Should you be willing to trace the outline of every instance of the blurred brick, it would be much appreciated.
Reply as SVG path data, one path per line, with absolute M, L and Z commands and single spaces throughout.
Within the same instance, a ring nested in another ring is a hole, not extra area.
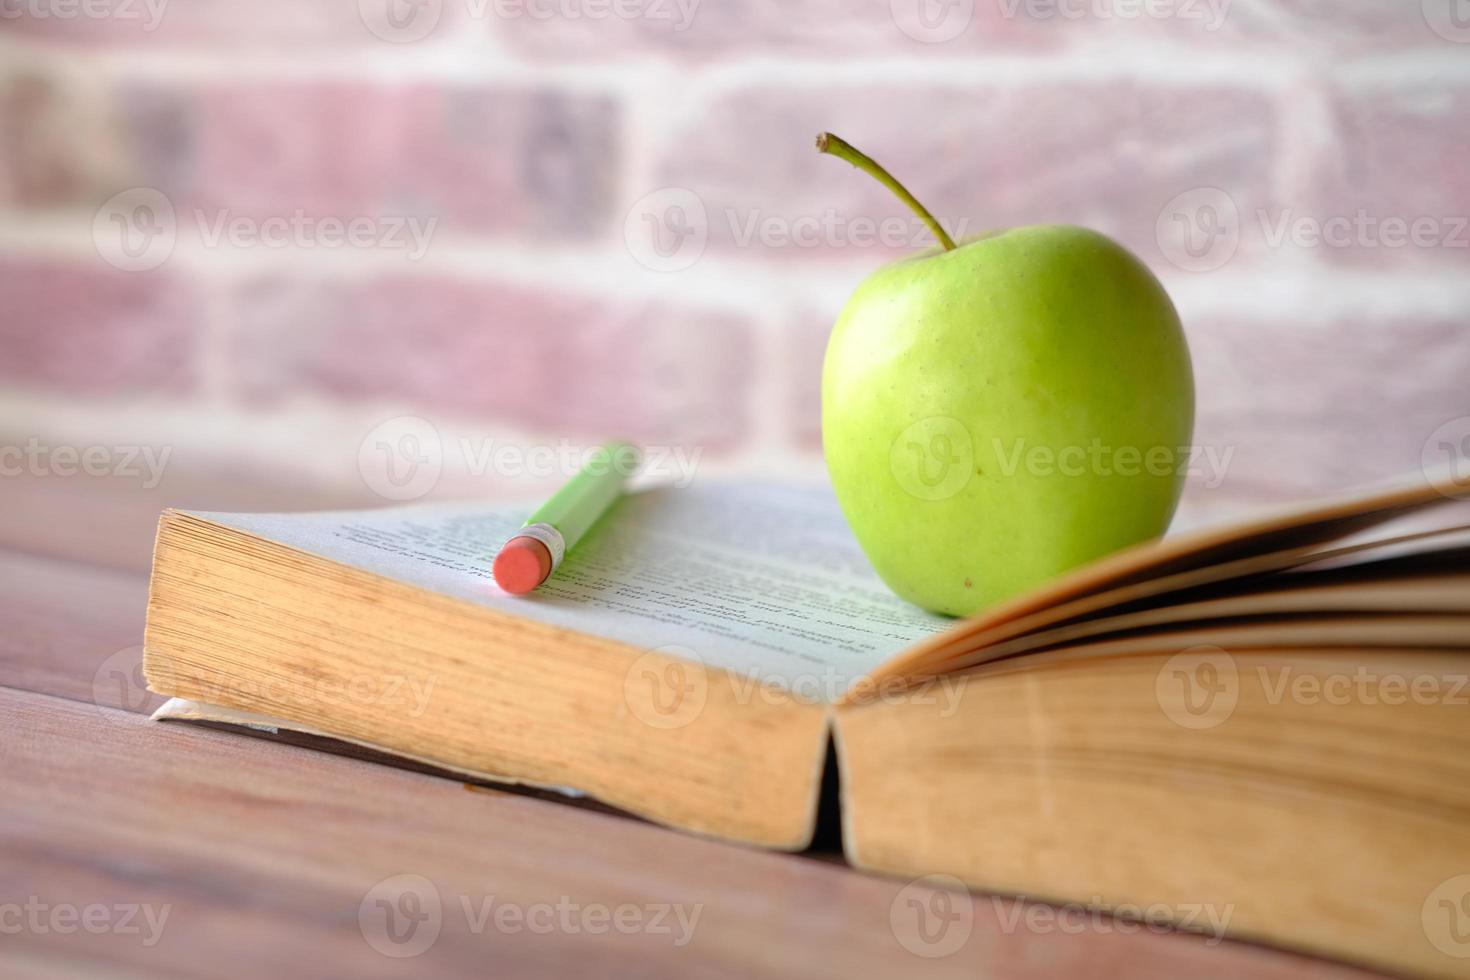
M 1443 263 L 1470 270 L 1470 90 L 1470 85 L 1445 81 L 1388 87 L 1342 88 L 1334 92 L 1333 115 L 1341 143 L 1321 166 L 1321 179 L 1303 210 L 1316 222 L 1335 218 L 1353 223 L 1341 231 L 1347 244 L 1317 248 L 1326 260 L 1368 265 L 1419 263 Z M 1405 233 L 1404 225 L 1412 232 L 1415 221 L 1420 222 L 1418 242 Z M 1386 233 L 1381 224 L 1387 220 L 1400 224 Z
M 1429 17 L 1446 18 L 1456 0 L 1426 0 L 1410 3 L 1399 0 L 1354 0 L 1346 3 L 1327 0 L 1273 0 L 1269 3 L 1251 5 L 1231 3 L 1227 19 L 1249 37 L 1269 37 L 1288 44 L 1299 51 L 1344 57 L 1410 49 L 1447 50 L 1452 42 L 1434 31 Z
M 407 45 L 402 41 L 428 46 L 476 29 L 487 32 L 521 56 L 568 61 L 632 61 L 652 55 L 691 59 L 752 55 L 914 54 L 920 56 L 969 56 L 987 51 L 1050 50 L 1095 37 L 1110 39 L 1160 35 L 1198 45 L 1264 39 L 1351 53 L 1406 45 L 1443 43 L 1416 8 L 1386 0 L 1331 6 L 1316 0 L 1287 0 L 1267 6 L 1248 6 L 1224 0 L 1152 0 L 1147 7 L 1131 0 L 980 0 L 946 3 L 929 0 L 817 0 L 796 4 L 757 0 L 739 3 L 686 0 L 390 0 L 235 3 L 230 0 L 193 0 L 185 5 L 162 0 L 96 0 L 97 16 L 82 16 L 79 0 L 55 0 L 36 11 L 29 7 L 0 24 L 6 32 L 59 45 L 281 50 Z M 400 31 L 392 23 L 414 24 Z
M 229 0 L 90 0 L 85 7 L 80 0 L 52 0 L 14 5 L 15 15 L 0 22 L 8 33 L 60 45 L 146 47 L 150 49 L 193 47 L 245 48 L 256 47 L 271 51 L 287 48 L 309 49 L 318 47 L 383 45 L 384 41 L 370 32 L 355 0 L 265 0 L 244 4 Z M 96 12 L 89 17 L 83 9 Z
M 785 364 L 793 424 L 791 436 L 799 450 L 820 451 L 822 443 L 821 424 L 821 376 L 827 341 L 840 310 L 834 308 L 829 315 L 817 310 L 806 310 L 790 327 L 787 341 L 790 357 Z
M 76 75 L 32 69 L 0 77 L 0 201 L 12 206 L 35 208 L 63 207 L 80 203 L 95 206 L 117 189 L 128 174 L 118 130 L 104 89 Z
M 0 296 L 4 297 L 5 315 L 0 318 L 0 374 L 6 382 L 27 388 L 56 389 L 79 396 L 118 394 L 184 393 L 197 383 L 195 366 L 203 304 L 197 289 L 163 269 L 146 272 L 124 272 L 107 267 L 100 259 L 84 262 L 53 261 L 11 254 L 0 256 Z
M 748 0 L 738 3 L 703 0 L 626 0 L 627 17 L 611 12 L 619 6 L 592 0 L 489 0 L 487 28 L 518 53 L 542 59 L 624 61 L 655 55 L 692 59 L 755 55 L 886 53 L 919 55 L 973 54 L 985 46 L 1053 46 L 1063 39 L 1058 31 L 1037 30 L 1023 18 L 1005 16 L 1001 0 L 979 0 L 967 18 L 963 4 L 939 4 L 923 0 L 825 0 L 796 4 L 772 0 Z M 947 38 L 929 43 L 904 32 L 899 22 L 918 23 L 912 10 L 930 2 L 936 33 L 919 35 Z M 610 12 L 600 16 L 565 16 L 563 10 L 579 12 L 605 8 Z
M 503 422 L 568 436 L 619 436 L 717 451 L 737 445 L 748 432 L 747 398 L 753 369 L 749 324 L 731 317 L 661 304 L 637 304 L 555 290 L 439 279 L 390 278 L 364 283 L 251 282 L 240 290 L 233 355 L 241 396 L 258 405 L 316 396 L 356 403 L 381 402 L 410 406 L 416 411 Z
M 188 91 L 147 86 L 123 86 L 115 90 L 110 107 L 119 130 L 126 135 L 127 161 L 130 177 L 128 185 L 155 187 L 184 204 L 194 191 L 199 170 L 198 147 L 201 113 L 206 109 Z
M 1404 319 L 1353 319 L 1331 322 L 1284 318 L 1271 322 L 1215 317 L 1187 324 L 1197 384 L 1196 445 L 1234 450 L 1224 491 L 1287 499 L 1307 493 L 1329 492 L 1419 468 L 1425 443 L 1441 424 L 1470 414 L 1470 327 L 1463 322 Z
M 1236 10 L 1228 0 L 1152 0 L 1147 7 L 1132 0 L 960 0 L 819 0 L 797 4 L 760 0 L 735 3 L 692 0 L 627 0 L 622 6 L 595 0 L 493 0 L 486 6 L 489 30 L 519 54 L 547 60 L 631 61 L 652 55 L 691 60 L 764 56 L 904 55 L 921 58 L 971 57 L 1000 52 L 1056 52 L 1085 41 L 1165 37 L 1196 45 L 1225 44 L 1244 37 L 1309 34 L 1275 18 Z
M 224 210 L 230 218 L 306 217 L 350 219 L 395 216 L 437 220 L 437 228 L 518 235 L 528 239 L 576 238 L 604 232 L 613 225 L 613 189 L 620 177 L 620 115 L 613 100 L 600 95 L 573 95 L 550 90 L 416 84 L 401 87 L 340 82 L 226 83 L 187 88 L 133 82 L 103 93 L 79 92 L 46 75 L 16 78 L 0 90 L 0 124 L 6 137 L 0 159 L 0 194 L 21 207 L 96 207 L 120 189 L 142 186 L 165 192 L 182 217 L 202 209 L 209 224 Z
M 708 214 L 710 247 L 738 249 L 769 259 L 843 256 L 873 263 L 912 251 L 912 243 L 857 245 L 863 227 L 908 217 L 908 211 L 885 188 L 837 160 L 817 153 L 811 143 L 816 132 L 830 129 L 872 155 L 908 186 L 952 233 L 962 225 L 970 235 L 992 227 L 1057 222 L 1084 224 L 1112 235 L 1151 261 L 1162 261 L 1154 227 L 1162 208 L 1173 196 L 1196 187 L 1220 187 L 1244 200 L 1271 201 L 1271 166 L 1280 143 L 1271 103 L 1257 93 L 1228 87 L 1149 87 L 1127 79 L 1023 86 L 915 87 L 896 84 L 823 91 L 764 88 L 744 90 L 719 101 L 671 141 L 653 173 L 656 185 L 689 187 L 701 196 Z M 752 217 L 785 227 L 801 221 L 834 224 L 836 232 L 821 231 L 819 247 L 771 244 L 758 233 L 749 237 Z M 932 241 L 915 219 L 907 223 L 918 244 Z
M 441 226 L 519 234 L 528 238 L 584 234 L 607 226 L 620 144 L 615 107 L 607 97 L 559 94 L 553 91 L 302 83 L 290 85 L 216 87 L 199 96 L 195 202 L 202 208 L 255 216 L 289 214 L 297 208 L 312 216 L 352 217 L 391 214 L 437 218 Z

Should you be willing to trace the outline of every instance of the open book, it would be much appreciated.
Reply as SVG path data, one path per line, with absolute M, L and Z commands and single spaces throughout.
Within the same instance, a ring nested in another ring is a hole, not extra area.
M 1470 605 L 1470 534 L 1449 483 L 1419 480 L 1145 545 L 1103 560 L 966 621 L 929 616 L 892 596 L 872 574 L 827 491 L 735 483 L 636 492 L 614 506 L 542 589 L 525 598 L 499 594 L 489 574 L 495 552 L 531 509 L 456 503 L 319 515 L 164 513 L 157 541 L 144 646 L 150 689 L 173 697 L 157 715 L 324 736 L 482 779 L 568 789 L 673 827 L 774 848 L 801 849 L 812 839 L 830 746 L 835 744 L 845 853 L 856 866 L 901 875 L 949 874 L 977 888 L 1163 916 L 1187 928 L 1208 928 L 1420 975 L 1470 974 Z M 1398 530 L 1390 521 L 1434 513 L 1443 519 Z

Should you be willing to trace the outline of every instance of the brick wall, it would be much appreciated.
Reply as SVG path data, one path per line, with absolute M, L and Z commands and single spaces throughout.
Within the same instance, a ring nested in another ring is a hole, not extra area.
M 1188 326 L 1199 384 L 1198 442 L 1232 452 L 1223 485 L 1192 480 L 1186 520 L 1408 469 L 1470 410 L 1470 20 L 1448 2 L 1200 0 L 260 0 L 15 0 L 0 11 L 0 443 L 85 449 L 168 448 L 165 477 L 61 482 L 35 467 L 6 478 L 8 540 L 27 542 L 46 513 L 62 536 L 74 497 L 102 494 L 121 523 L 143 526 L 163 507 L 381 503 L 394 454 L 437 462 L 432 494 L 529 492 L 560 477 L 527 460 L 529 448 L 619 435 L 699 453 L 701 470 L 820 474 L 817 383 L 825 334 L 848 293 L 869 270 L 929 240 L 882 189 L 811 148 L 817 130 L 837 131 L 883 160 L 952 228 L 1063 221 L 1094 225 L 1135 249 L 1164 279 Z

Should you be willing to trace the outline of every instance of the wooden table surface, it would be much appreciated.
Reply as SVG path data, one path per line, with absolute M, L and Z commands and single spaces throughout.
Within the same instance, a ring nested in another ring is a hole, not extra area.
M 18 551 L 0 553 L 0 976 L 230 977 L 546 976 L 1040 977 L 1339 978 L 1367 976 L 1351 968 L 1252 945 L 1131 929 L 1103 917 L 1080 929 L 1028 928 L 1011 899 L 953 896 L 940 942 L 920 931 L 912 898 L 930 899 L 921 885 L 854 872 L 836 855 L 786 855 L 712 842 L 597 810 L 511 792 L 467 788 L 457 781 L 228 733 L 150 722 L 138 665 L 146 591 L 144 574 Z

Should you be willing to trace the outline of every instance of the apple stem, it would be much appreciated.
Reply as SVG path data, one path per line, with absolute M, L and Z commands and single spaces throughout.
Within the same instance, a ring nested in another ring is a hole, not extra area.
M 946 251 L 956 249 L 955 242 L 932 215 L 902 184 L 875 161 L 834 134 L 823 132 L 816 137 L 815 145 L 818 151 L 838 157 L 873 177 L 889 189 L 907 205 L 928 227 Z

